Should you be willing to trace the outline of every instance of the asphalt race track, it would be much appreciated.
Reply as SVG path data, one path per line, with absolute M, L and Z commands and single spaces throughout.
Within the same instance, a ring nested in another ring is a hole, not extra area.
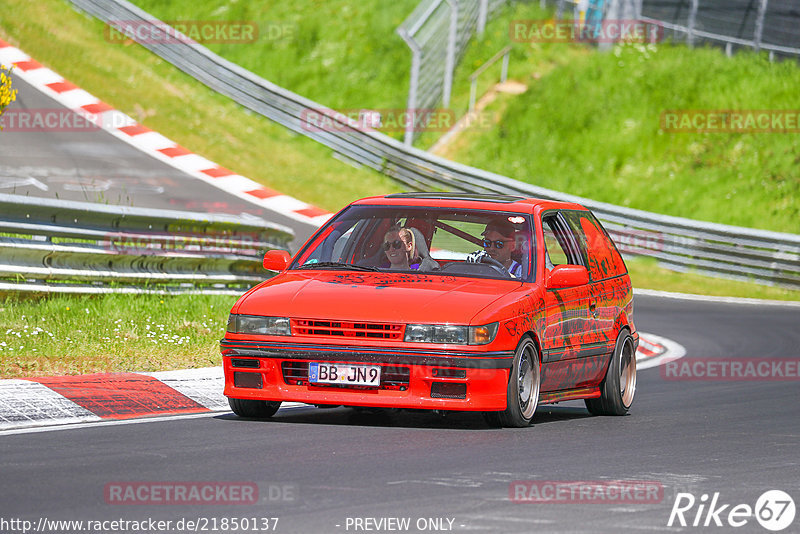
M 659 367 L 641 371 L 632 415 L 620 418 L 590 417 L 581 404 L 539 407 L 532 426 L 524 429 L 490 429 L 474 414 L 454 414 L 444 418 L 426 413 L 362 415 L 348 409 L 297 408 L 282 410 L 270 421 L 239 420 L 230 414 L 118 425 L 97 424 L 81 428 L 0 436 L 0 497 L 3 518 L 63 520 L 145 519 L 205 521 L 208 528 L 225 518 L 279 517 L 276 532 L 362 532 L 375 525 L 365 519 L 410 518 L 409 532 L 432 531 L 431 525 L 458 532 L 550 532 L 695 531 L 701 529 L 666 527 L 677 492 L 689 492 L 697 498 L 719 492 L 718 503 L 731 505 L 719 517 L 726 522 L 729 509 L 738 504 L 753 506 L 764 491 L 779 488 L 800 501 L 800 381 L 693 381 L 664 379 Z M 719 358 L 798 359 L 800 307 L 699 302 L 641 296 L 636 298 L 636 327 L 676 340 L 688 350 L 684 360 Z M 253 505 L 219 505 L 107 504 L 104 494 L 105 485 L 134 481 L 152 483 L 228 481 L 258 483 L 260 503 Z M 509 484 L 516 480 L 548 481 L 652 480 L 664 488 L 659 503 L 516 503 L 509 500 Z M 736 532 L 767 532 L 752 518 Z M 800 517 L 785 532 L 798 532 Z M 709 530 L 723 532 L 733 530 L 727 524 Z M 685 514 L 691 524 L 697 505 Z
M 297 235 L 291 249 L 296 250 L 317 227 L 307 224 L 249 202 L 210 185 L 148 155 L 100 129 L 91 131 L 0 132 L 0 193 L 120 205 L 211 213 L 248 214 L 290 227 Z M 18 98 L 8 109 L 66 109 L 60 104 L 20 79 L 15 77 L 14 86 L 18 91 Z

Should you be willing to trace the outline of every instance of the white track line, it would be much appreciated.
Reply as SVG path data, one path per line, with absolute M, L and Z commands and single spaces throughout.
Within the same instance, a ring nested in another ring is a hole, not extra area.
M 669 361 L 673 361 L 681 358 L 685 356 L 686 352 L 685 348 L 677 342 L 663 337 L 648 333 L 640 333 L 640 337 L 644 337 L 649 341 L 663 345 L 667 349 L 664 354 L 646 360 L 639 363 L 639 359 L 637 356 L 637 370 L 643 370 L 665 364 Z
M 644 289 L 634 289 L 634 295 L 648 296 L 705 302 L 756 305 L 784 306 L 785 307 L 796 307 L 800 308 L 800 301 L 785 301 L 761 299 L 737 297 L 729 297 L 711 296 Z
M 53 426 L 20 428 L 18 429 L 0 430 L 0 438 L 9 435 L 24 434 L 99 427 L 108 426 L 115 426 L 146 423 L 154 423 L 172 421 L 184 419 L 191 419 L 223 415 L 227 413 L 232 415 L 230 409 L 191 414 L 180 414 L 120 420 L 100 420 L 96 422 L 69 424 L 60 424 Z M 300 403 L 289 402 L 283 404 L 278 413 L 300 409 L 310 408 L 311 405 Z

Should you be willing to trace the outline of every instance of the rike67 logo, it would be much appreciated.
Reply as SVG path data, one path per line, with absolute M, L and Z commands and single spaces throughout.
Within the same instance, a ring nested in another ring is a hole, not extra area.
M 696 527 L 725 526 L 735 528 L 742 527 L 750 523 L 753 518 L 765 529 L 776 532 L 781 531 L 792 525 L 796 512 L 796 506 L 791 496 L 782 490 L 769 490 L 762 494 L 757 500 L 754 507 L 744 503 L 735 505 L 720 502 L 720 492 L 715 492 L 711 497 L 707 494 L 702 494 L 698 500 L 692 493 L 677 493 L 667 525 L 668 526 Z

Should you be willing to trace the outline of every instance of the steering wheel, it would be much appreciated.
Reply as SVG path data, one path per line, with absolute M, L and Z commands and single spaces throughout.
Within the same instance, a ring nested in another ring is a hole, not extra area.
M 511 274 L 502 263 L 496 260 L 487 254 L 484 254 L 478 257 L 479 262 L 486 264 L 496 270 L 502 275 L 506 277 L 511 278 Z

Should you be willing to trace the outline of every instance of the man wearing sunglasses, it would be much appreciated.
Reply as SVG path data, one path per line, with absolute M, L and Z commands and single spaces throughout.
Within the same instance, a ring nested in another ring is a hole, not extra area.
M 514 278 L 519 278 L 522 276 L 522 265 L 510 257 L 516 248 L 515 235 L 515 230 L 513 224 L 504 220 L 489 222 L 483 233 L 484 238 L 483 243 L 484 249 L 488 255 L 502 264 Z

